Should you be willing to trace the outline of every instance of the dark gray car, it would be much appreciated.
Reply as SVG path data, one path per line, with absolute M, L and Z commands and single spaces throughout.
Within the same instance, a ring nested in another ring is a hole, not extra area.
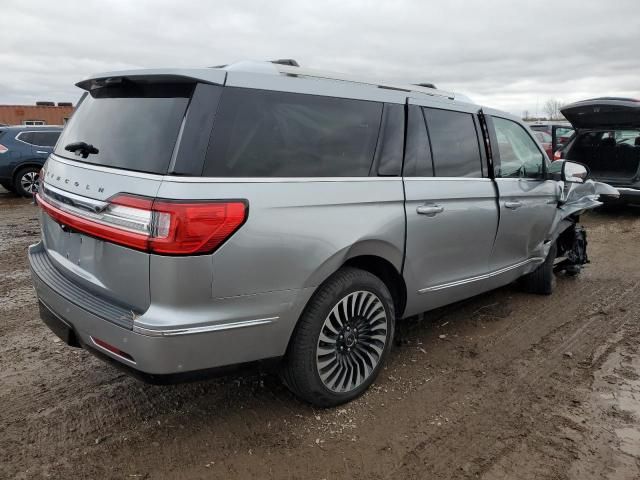
M 598 205 L 597 196 L 608 187 L 585 180 L 586 170 L 579 164 L 556 162 L 553 168 L 529 128 L 510 114 L 455 100 L 455 94 L 413 85 L 391 85 L 284 65 L 248 62 L 221 68 L 142 70 L 95 75 L 77 84 L 86 92 L 45 167 L 42 187 L 36 198 L 41 208 L 42 241 L 30 248 L 29 256 L 43 320 L 69 344 L 84 347 L 151 382 L 174 381 L 219 367 L 277 358 L 286 384 L 299 396 L 319 406 L 335 405 L 359 396 L 373 382 L 391 348 L 396 320 L 484 292 L 519 279 L 527 290 L 548 295 L 553 289 L 554 267 L 575 274 L 586 261 L 584 230 L 577 223 L 580 212 Z

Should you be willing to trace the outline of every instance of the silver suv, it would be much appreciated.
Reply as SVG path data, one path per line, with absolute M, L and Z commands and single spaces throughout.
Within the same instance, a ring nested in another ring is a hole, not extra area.
M 70 345 L 81 346 L 152 382 L 175 381 L 220 367 L 278 358 L 284 381 L 300 397 L 319 406 L 332 406 L 357 397 L 373 382 L 391 348 L 395 321 L 520 280 L 528 291 L 550 294 L 556 268 L 575 275 L 586 260 L 586 237 L 576 222 L 579 212 L 598 205 L 597 196 L 607 188 L 585 180 L 587 169 L 572 162 L 554 162 L 554 172 L 530 130 L 516 117 L 455 99 L 455 95 L 427 87 L 382 84 L 270 62 L 246 62 L 220 68 L 137 70 L 96 75 L 76 84 L 86 92 L 45 165 L 37 201 L 41 209 L 42 241 L 28 250 L 43 321 Z

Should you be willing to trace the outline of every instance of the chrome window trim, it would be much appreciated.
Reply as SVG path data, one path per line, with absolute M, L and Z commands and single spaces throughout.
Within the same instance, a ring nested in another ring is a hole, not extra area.
M 147 336 L 158 337 L 174 336 L 194 334 L 205 333 L 250 327 L 269 324 L 278 321 L 279 316 L 265 318 L 239 321 L 213 325 L 197 327 L 192 327 L 173 329 L 151 329 L 139 326 L 134 323 L 133 332 L 139 334 Z
M 478 281 L 487 279 L 510 271 L 529 264 L 530 263 L 540 263 L 544 262 L 544 258 L 540 257 L 534 257 L 517 263 L 513 265 L 496 270 L 492 272 L 460 280 L 437 285 L 431 287 L 427 287 L 417 291 L 421 294 L 459 286 Z
M 360 177 L 189 177 L 153 174 L 95 165 L 63 158 L 55 154 L 51 154 L 51 158 L 56 161 L 64 164 L 101 172 L 107 173 L 174 183 L 288 183 L 311 182 L 369 182 L 392 181 L 401 181 L 402 177 L 398 176 L 394 177 L 370 177 L 366 176 Z
M 492 182 L 492 179 L 484 177 L 404 177 L 404 181 L 473 181 Z
M 49 158 L 60 163 L 85 169 L 107 173 L 138 178 L 142 178 L 161 181 L 166 177 L 163 175 L 146 173 L 142 172 L 137 172 L 129 170 L 101 166 L 83 162 L 76 161 L 62 157 L 53 153 L 52 153 Z
M 65 164 L 102 172 L 174 183 L 288 183 L 321 182 L 363 182 L 414 181 L 475 181 L 492 182 L 492 179 L 485 177 L 403 177 L 399 176 L 389 177 L 278 177 L 187 177 L 167 175 L 152 174 L 94 165 L 63 158 L 55 154 L 51 154 L 51 158 L 56 161 Z

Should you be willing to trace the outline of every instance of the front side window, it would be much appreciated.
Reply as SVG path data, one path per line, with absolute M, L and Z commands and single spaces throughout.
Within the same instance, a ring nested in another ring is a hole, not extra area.
M 382 103 L 301 94 L 230 87 L 225 87 L 217 113 L 206 159 L 203 175 L 209 177 L 327 177 L 368 176 L 372 163 L 381 121 L 383 107 Z
M 472 114 L 431 108 L 423 108 L 429 136 L 435 176 L 440 177 L 482 177 L 481 157 L 476 129 Z
M 500 158 L 500 164 L 495 166 L 496 170 L 495 175 L 502 178 L 541 178 L 544 173 L 544 156 L 538 148 L 535 142 L 522 126 L 510 120 L 494 117 L 493 119 L 498 145 L 497 145 Z

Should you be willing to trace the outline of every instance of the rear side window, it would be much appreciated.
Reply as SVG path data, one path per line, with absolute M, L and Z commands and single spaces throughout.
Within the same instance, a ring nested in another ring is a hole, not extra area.
M 203 175 L 210 177 L 316 177 L 369 176 L 380 127 L 383 105 L 376 102 L 354 100 L 290 93 L 227 87 L 223 91 L 214 126 L 205 164 Z
M 75 160 L 98 165 L 150 173 L 163 174 L 167 173 L 174 148 L 194 85 L 189 83 L 139 83 L 124 79 L 121 83 L 92 90 L 84 98 L 65 127 L 54 153 Z M 85 142 L 97 148 L 99 153 L 90 155 L 86 158 L 65 150 L 65 146 L 76 142 Z
M 17 138 L 23 142 L 36 146 L 49 147 L 54 147 L 60 135 L 60 132 L 25 132 L 20 134 Z
M 476 129 L 472 114 L 431 108 L 423 108 L 428 130 L 431 146 L 435 175 L 439 177 L 482 177 L 482 162 Z

